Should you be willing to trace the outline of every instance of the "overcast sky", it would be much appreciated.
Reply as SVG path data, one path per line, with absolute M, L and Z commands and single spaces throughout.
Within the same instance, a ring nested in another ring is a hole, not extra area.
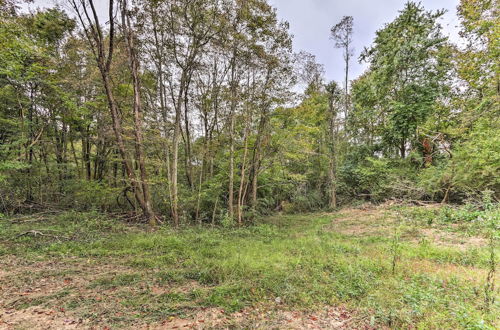
M 304 50 L 316 56 L 317 61 L 325 66 L 327 80 L 343 81 L 343 64 L 342 51 L 333 47 L 333 42 L 329 38 L 330 28 L 346 15 L 354 16 L 354 33 L 353 37 L 355 52 L 355 60 L 351 63 L 352 69 L 349 79 L 353 79 L 363 72 L 365 65 L 359 65 L 357 59 L 359 54 L 365 46 L 370 46 L 375 36 L 375 32 L 386 23 L 390 22 L 398 15 L 398 11 L 402 9 L 406 0 L 349 0 L 345 1 L 335 0 L 269 0 L 271 4 L 277 8 L 279 17 L 289 22 L 291 32 L 294 36 L 294 47 L 296 51 Z M 450 36 L 452 40 L 458 40 L 458 20 L 456 14 L 456 8 L 459 0 L 421 0 L 422 5 L 428 10 L 447 9 L 446 13 L 441 21 L 444 33 Z
M 309 52 L 317 57 L 317 61 L 325 66 L 327 80 L 343 81 L 343 66 L 342 51 L 333 47 L 333 43 L 329 38 L 330 27 L 339 22 L 344 15 L 354 16 L 354 33 L 353 37 L 355 52 L 355 58 L 351 64 L 350 79 L 354 79 L 365 70 L 365 65 L 358 63 L 357 58 L 359 54 L 365 46 L 369 46 L 375 37 L 375 32 L 386 23 L 390 22 L 398 15 L 398 11 L 402 9 L 406 0 L 289 0 L 267 0 L 276 8 L 280 19 L 288 21 L 290 25 L 290 30 L 294 37 L 294 50 L 298 52 L 302 50 Z M 447 9 L 446 13 L 441 21 L 444 33 L 454 41 L 458 41 L 458 20 L 456 14 L 456 9 L 459 0 L 421 0 L 422 5 L 428 10 Z M 36 0 L 34 6 L 44 6 L 53 4 L 54 0 Z M 105 0 L 99 0 L 98 3 L 105 3 Z

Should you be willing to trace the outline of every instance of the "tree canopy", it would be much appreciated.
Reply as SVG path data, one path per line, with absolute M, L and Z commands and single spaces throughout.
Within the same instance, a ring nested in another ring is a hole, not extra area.
M 107 13 L 97 13 L 94 0 L 71 0 L 67 10 L 57 6 L 28 13 L 20 10 L 17 1 L 0 1 L 0 212 L 9 214 L 51 206 L 129 213 L 154 225 L 159 222 L 186 223 L 245 223 L 262 214 L 280 210 L 292 212 L 334 208 L 359 200 L 382 201 L 392 197 L 457 203 L 490 189 L 497 200 L 500 196 L 499 19 L 495 0 L 462 0 L 458 8 L 464 45 L 455 45 L 443 35 L 439 21 L 445 11 L 428 11 L 419 3 L 407 1 L 395 19 L 378 29 L 374 41 L 358 55 L 369 66 L 361 76 L 349 80 L 349 62 L 355 55 L 352 45 L 355 18 L 347 16 L 331 28 L 332 39 L 344 54 L 345 82 L 326 82 L 323 68 L 312 54 L 293 52 L 288 23 L 279 20 L 275 9 L 265 0 L 156 1 L 151 0 L 109 1 Z

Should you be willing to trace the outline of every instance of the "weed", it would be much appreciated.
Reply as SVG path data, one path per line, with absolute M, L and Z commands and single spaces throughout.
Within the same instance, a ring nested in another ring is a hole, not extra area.
M 495 209 L 492 202 L 492 192 L 485 192 L 483 199 L 484 207 L 487 213 L 486 213 L 484 221 L 486 222 L 489 228 L 489 242 L 488 247 L 489 251 L 488 270 L 488 274 L 486 279 L 485 292 L 485 304 L 486 310 L 490 310 L 491 305 L 495 304 L 495 283 L 496 261 L 496 244 L 497 236 L 499 232 L 498 227 L 500 216 L 500 209 L 497 208 Z
M 390 249 L 391 255 L 391 264 L 392 274 L 395 275 L 396 267 L 398 261 L 401 257 L 401 246 L 400 242 L 401 226 L 402 221 L 401 220 L 401 214 L 398 213 L 397 218 L 398 218 L 398 222 L 394 229 L 393 237 L 391 241 L 391 245 Z
M 126 226 L 99 214 L 70 212 L 36 225 L 35 230 L 55 229 L 76 239 L 69 241 L 42 240 L 33 237 L 10 240 L 0 243 L 9 259 L 11 255 L 23 265 L 35 260 L 42 268 L 58 258 L 68 269 L 58 272 L 40 270 L 36 272 L 23 271 L 24 277 L 15 282 L 12 275 L 1 280 L 22 292 L 24 284 L 47 278 L 62 279 L 71 274 L 90 279 L 70 288 L 71 294 L 54 298 L 47 294 L 40 300 L 19 302 L 19 309 L 34 304 L 63 306 L 94 324 L 107 320 L 115 325 L 130 326 L 131 322 L 155 322 L 169 316 L 189 314 L 203 307 L 216 307 L 230 312 L 259 304 L 280 304 L 289 309 L 316 310 L 325 306 L 342 304 L 370 320 L 374 327 L 429 328 L 435 323 L 447 328 L 457 328 L 482 324 L 494 327 L 498 305 L 490 303 L 489 311 L 483 308 L 484 302 L 481 283 L 490 266 L 491 250 L 481 247 L 462 249 L 440 246 L 430 237 L 421 237 L 418 230 L 429 227 L 428 219 L 433 216 L 432 226 L 447 226 L 438 218 L 439 210 L 399 208 L 400 215 L 396 222 L 384 210 L 374 212 L 363 225 L 378 229 L 371 235 L 355 236 L 338 231 L 336 225 L 348 226 L 336 215 L 314 214 L 274 216 L 248 227 L 188 227 L 175 230 L 163 228 L 155 232 L 146 232 L 139 226 Z M 7 237 L 32 228 L 26 224 L 1 221 L 0 237 Z M 468 228 L 485 225 L 486 219 L 461 223 Z M 355 212 L 344 211 L 354 227 L 359 220 Z M 76 265 L 89 265 L 88 274 L 77 269 Z M 105 270 L 98 272 L 106 275 L 95 276 L 95 271 L 104 266 Z M 491 213 L 481 210 L 483 217 Z

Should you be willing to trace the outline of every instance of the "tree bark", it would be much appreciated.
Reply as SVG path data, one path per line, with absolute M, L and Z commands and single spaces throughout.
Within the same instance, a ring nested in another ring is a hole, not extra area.
M 329 113 L 328 134 L 327 134 L 329 141 L 328 145 L 329 153 L 329 166 L 328 171 L 329 193 L 329 208 L 334 210 L 337 206 L 337 191 L 336 193 L 337 186 L 336 182 L 337 178 L 336 167 L 336 147 L 337 139 L 336 126 L 336 122 L 337 112 L 335 108 L 335 87 L 332 86 L 332 90 L 330 90 L 329 103 Z
M 243 209 L 245 198 L 244 194 L 245 190 L 244 188 L 245 184 L 246 172 L 246 164 L 248 153 L 248 144 L 249 124 L 250 120 L 246 120 L 246 125 L 244 135 L 244 151 L 241 168 L 240 178 L 240 182 L 238 194 L 238 203 L 237 207 L 238 217 L 238 223 L 240 226 L 243 222 Z
M 150 225 L 154 226 L 157 225 L 157 220 L 152 208 L 146 167 L 144 157 L 143 145 L 142 122 L 141 85 L 139 75 L 139 63 L 136 52 L 137 52 L 134 42 L 134 38 L 127 6 L 127 0 L 122 0 L 122 21 L 125 31 L 127 43 L 127 50 L 132 78 L 134 95 L 133 107 L 134 119 L 135 150 L 136 154 L 136 161 L 138 162 L 141 182 L 143 205 L 143 211 L 148 220 Z
M 233 219 L 234 217 L 234 151 L 234 137 L 235 115 L 237 101 L 236 96 L 237 98 L 236 65 L 236 61 L 237 51 L 234 47 L 231 62 L 231 78 L 230 85 L 231 90 L 230 113 L 230 127 L 229 131 L 230 147 L 229 173 L 228 194 L 228 213 L 230 218 Z
M 110 70 L 113 57 L 115 32 L 114 9 L 114 0 L 109 0 L 109 31 L 107 52 L 106 49 L 106 43 L 95 7 L 93 0 L 83 1 L 79 1 L 80 5 L 77 4 L 77 0 L 71 0 L 71 4 L 77 15 L 95 57 L 102 80 L 112 120 L 113 130 L 120 155 L 121 156 L 127 177 L 134 193 L 135 199 L 145 215 L 149 220 L 153 214 L 151 206 L 147 198 L 145 201 L 143 187 L 139 182 L 135 173 L 132 160 L 128 154 L 126 148 L 120 114 L 121 113 L 113 93 Z M 90 6 L 90 13 L 88 6 Z
M 173 145 L 172 157 L 171 176 L 172 213 L 173 222 L 175 226 L 179 226 L 178 201 L 178 159 L 179 143 L 181 131 L 181 122 L 182 93 L 184 86 L 184 76 L 181 77 L 180 89 L 176 105 L 175 106 L 175 120 L 174 124 Z

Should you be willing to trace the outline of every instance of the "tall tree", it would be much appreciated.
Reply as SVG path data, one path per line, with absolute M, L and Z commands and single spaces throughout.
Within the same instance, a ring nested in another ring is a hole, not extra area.
M 126 45 L 133 87 L 133 108 L 135 148 L 135 160 L 138 164 L 140 176 L 140 182 L 144 207 L 144 212 L 150 223 L 153 226 L 157 224 L 157 220 L 152 208 L 149 188 L 147 171 L 144 156 L 143 135 L 142 131 L 143 121 L 143 112 L 141 96 L 140 65 L 138 57 L 138 47 L 135 45 L 137 38 L 134 32 L 134 28 L 131 21 L 131 14 L 127 0 L 121 0 L 121 14 L 123 33 L 126 40 Z M 112 2 L 110 2 L 110 10 L 112 10 Z
M 344 79 L 344 114 L 347 119 L 348 114 L 349 100 L 349 66 L 350 60 L 354 53 L 354 50 L 352 46 L 353 22 L 353 16 L 344 16 L 339 23 L 338 23 L 331 28 L 331 38 L 335 43 L 335 47 L 343 50 L 344 66 L 344 70 L 345 74 Z
M 174 129 L 172 140 L 172 159 L 170 185 L 171 189 L 172 216 L 175 224 L 179 225 L 179 195 L 178 191 L 179 153 L 180 139 L 184 138 L 185 164 L 185 172 L 189 186 L 193 187 L 191 140 L 189 108 L 189 99 L 191 83 L 203 50 L 219 31 L 217 19 L 218 8 L 216 0 L 207 2 L 199 1 L 175 1 L 168 3 L 164 3 L 156 7 L 158 17 L 165 21 L 161 25 L 165 27 L 165 39 L 160 47 L 168 47 L 169 51 L 168 55 L 171 60 L 166 63 L 166 68 L 173 74 L 166 77 L 168 89 L 175 110 Z M 182 130 L 182 121 L 184 121 L 184 130 Z
M 328 119 L 328 129 L 327 133 L 328 141 L 328 154 L 329 158 L 328 173 L 329 199 L 329 208 L 334 209 L 337 207 L 337 174 L 338 132 L 337 116 L 339 104 L 341 99 L 341 95 L 337 83 L 333 82 L 328 84 L 326 88 L 328 95 L 328 115 L 326 116 Z
M 106 37 L 100 22 L 93 0 L 69 0 L 79 20 L 95 59 L 100 72 L 113 124 L 113 129 L 119 151 L 121 155 L 126 172 L 136 200 L 140 206 L 144 215 L 152 225 L 156 223 L 156 217 L 154 213 L 149 199 L 148 184 L 143 178 L 147 178 L 145 166 L 140 167 L 140 171 L 139 178 L 134 168 L 133 160 L 126 147 L 124 130 L 122 126 L 122 118 L 124 111 L 120 107 L 117 101 L 113 90 L 111 66 L 113 59 L 113 54 L 115 47 L 115 4 L 113 0 L 109 0 L 108 11 L 109 27 L 108 36 Z M 139 99 L 138 80 L 134 79 L 134 130 L 136 149 L 136 161 L 140 162 L 141 154 L 140 138 L 142 137 L 141 116 Z M 137 69 L 137 64 L 134 53 L 133 45 L 130 40 L 128 43 L 128 48 L 132 53 L 130 65 Z M 122 11 L 122 15 L 126 15 L 126 9 Z M 124 17 L 125 22 L 128 20 Z
M 446 79 L 447 68 L 439 56 L 439 52 L 444 46 L 447 39 L 441 33 L 441 29 L 437 21 L 445 12 L 441 10 L 435 12 L 425 11 L 421 5 L 413 2 L 407 2 L 397 18 L 376 33 L 376 37 L 373 45 L 362 52 L 361 59 L 369 63 L 377 93 L 377 104 L 382 107 L 388 118 L 384 131 L 384 139 L 388 148 L 395 147 L 399 150 L 400 158 L 406 158 L 408 146 L 416 143 L 417 129 L 432 113 L 437 100 L 442 94 Z

